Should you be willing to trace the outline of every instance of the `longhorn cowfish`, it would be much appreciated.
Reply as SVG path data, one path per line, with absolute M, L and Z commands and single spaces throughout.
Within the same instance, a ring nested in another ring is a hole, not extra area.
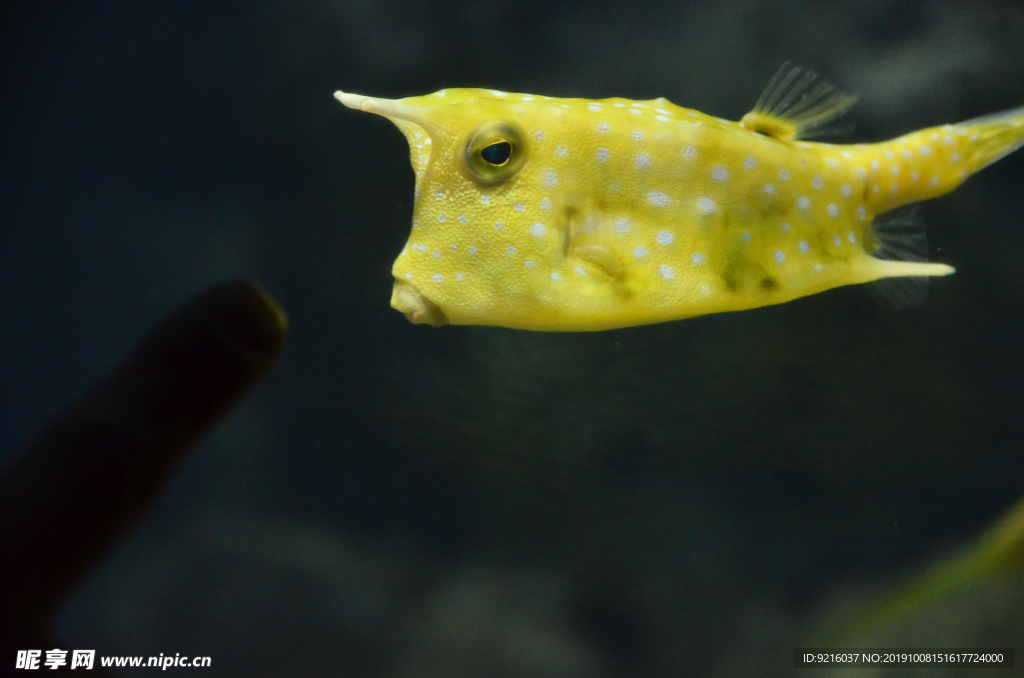
M 647 101 L 566 99 L 482 89 L 453 89 L 392 101 L 336 91 L 342 105 L 388 117 L 407 137 L 416 178 L 412 230 L 394 265 L 391 305 L 415 323 L 481 325 L 552 331 L 604 330 L 777 304 L 844 285 L 884 281 L 894 296 L 912 302 L 929 278 L 954 273 L 952 266 L 927 261 L 927 238 L 898 219 L 889 228 L 884 214 L 901 206 L 942 195 L 1024 143 L 1024 107 L 962 123 L 928 128 L 882 143 L 838 145 L 804 140 L 846 112 L 855 100 L 815 74 L 788 66 L 781 68 L 753 110 L 736 123 L 677 106 L 662 98 Z

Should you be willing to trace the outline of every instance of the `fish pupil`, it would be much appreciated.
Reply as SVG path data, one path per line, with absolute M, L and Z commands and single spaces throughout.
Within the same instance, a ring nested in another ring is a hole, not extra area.
M 482 149 L 480 153 L 481 157 L 488 163 L 494 166 L 501 166 L 508 162 L 512 152 L 512 147 L 510 143 L 506 141 L 499 141 L 491 144 Z

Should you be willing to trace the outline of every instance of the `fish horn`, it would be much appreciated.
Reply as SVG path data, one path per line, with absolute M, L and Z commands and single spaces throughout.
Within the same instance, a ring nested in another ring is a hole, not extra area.
M 349 93 L 339 90 L 334 93 L 334 97 L 341 103 L 347 107 L 376 114 L 393 119 L 403 120 L 417 124 L 429 129 L 431 125 L 427 119 L 428 108 L 408 105 L 396 100 L 385 99 Z

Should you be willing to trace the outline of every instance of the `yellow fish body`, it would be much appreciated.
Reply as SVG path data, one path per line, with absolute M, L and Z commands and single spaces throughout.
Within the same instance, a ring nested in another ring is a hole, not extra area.
M 783 68 L 753 111 L 736 123 L 682 108 L 662 99 L 644 101 L 563 99 L 479 89 L 451 89 L 395 101 L 337 92 L 341 104 L 389 117 L 408 138 L 416 180 L 411 237 L 392 267 L 395 283 L 391 304 L 415 323 L 489 325 L 535 330 L 603 330 L 776 304 L 837 287 L 891 278 L 941 276 L 954 272 L 950 266 L 926 262 L 926 239 L 872 227 L 875 217 L 899 206 L 941 195 L 1024 143 L 1024 108 L 960 124 L 931 128 L 878 144 L 837 145 L 799 141 L 800 135 L 846 111 L 853 100 L 811 74 Z

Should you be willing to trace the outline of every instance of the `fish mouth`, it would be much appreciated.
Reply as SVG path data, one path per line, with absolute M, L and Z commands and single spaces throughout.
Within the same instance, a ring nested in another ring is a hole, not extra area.
M 395 279 L 390 305 L 395 309 L 405 314 L 408 320 L 414 324 L 428 324 L 435 327 L 446 325 L 449 321 L 439 306 L 424 296 L 410 284 L 404 281 Z

